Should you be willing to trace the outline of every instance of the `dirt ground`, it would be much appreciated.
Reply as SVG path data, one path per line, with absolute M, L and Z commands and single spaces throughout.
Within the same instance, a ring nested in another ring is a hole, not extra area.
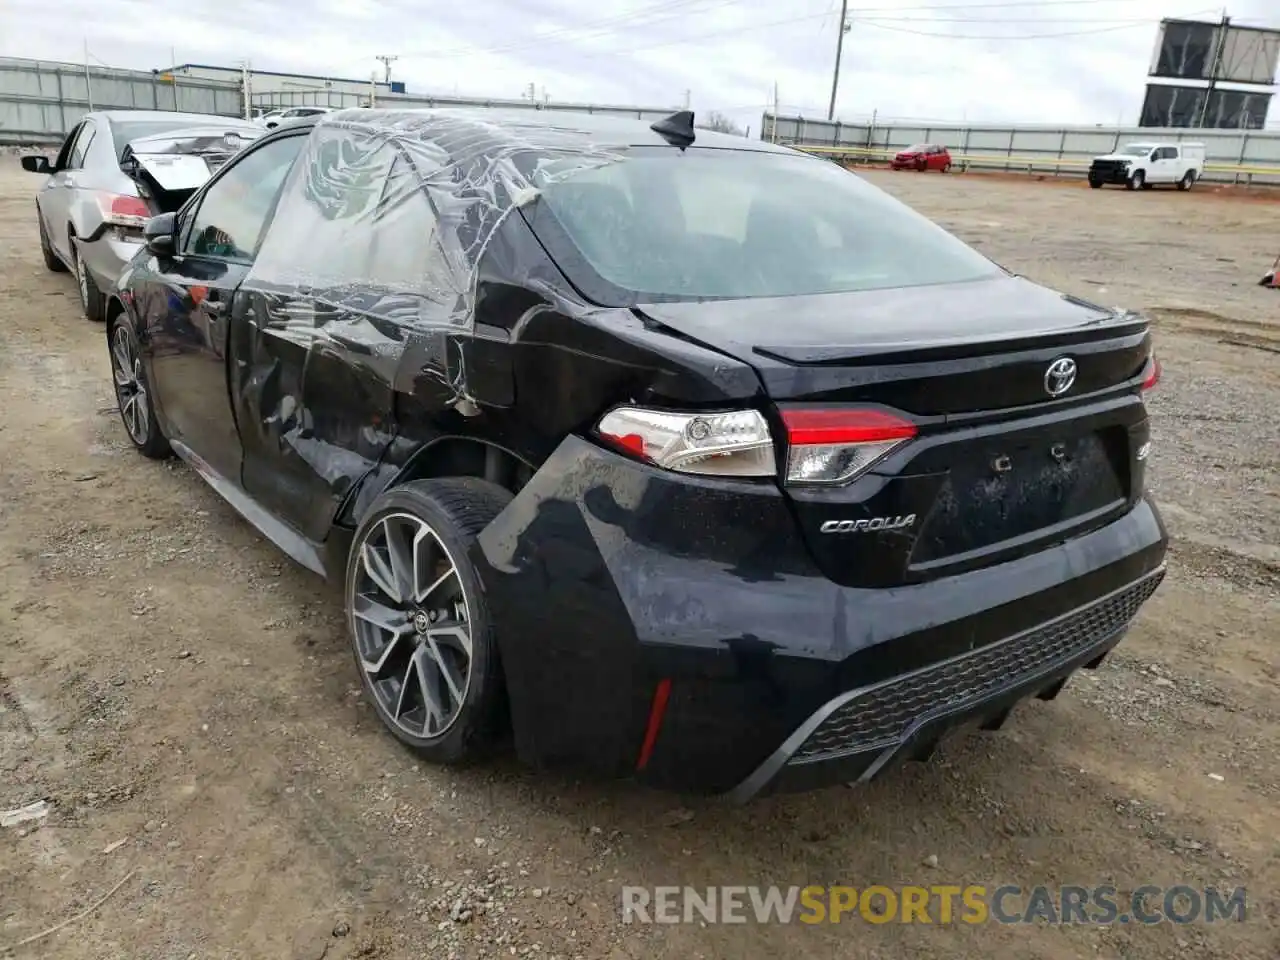
M 32 202 L 37 181 L 9 164 L 0 181 L 0 811 L 47 798 L 53 811 L 42 820 L 0 829 L 0 952 L 111 897 L 100 907 L 13 955 L 60 958 L 552 958 L 1033 958 L 1276 958 L 1280 936 L 1280 296 L 1254 286 L 1280 245 L 1274 206 L 1168 192 L 1078 191 L 972 176 L 867 174 L 1012 269 L 1091 298 L 1152 311 L 1166 376 L 1154 395 L 1153 484 L 1174 538 L 1169 577 L 1116 655 L 1099 672 L 1074 679 L 1056 702 L 1024 704 L 1002 732 L 953 737 L 930 763 L 908 765 L 869 787 L 770 799 L 742 808 L 526 771 L 510 760 L 460 774 L 423 765 L 398 748 L 360 698 L 336 600 L 320 581 L 283 558 L 181 464 L 157 465 L 132 454 L 114 408 L 102 329 L 79 318 L 72 280 L 42 268 Z M 1246 886 L 1245 923 L 1030 927 L 950 925 L 621 925 L 621 885 L 908 883 Z

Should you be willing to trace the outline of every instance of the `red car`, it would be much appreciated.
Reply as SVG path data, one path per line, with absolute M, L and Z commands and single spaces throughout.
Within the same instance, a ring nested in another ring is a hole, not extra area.
M 894 156 L 890 164 L 892 169 L 938 170 L 945 173 L 951 169 L 951 157 L 947 147 L 935 144 L 917 144 L 899 152 Z

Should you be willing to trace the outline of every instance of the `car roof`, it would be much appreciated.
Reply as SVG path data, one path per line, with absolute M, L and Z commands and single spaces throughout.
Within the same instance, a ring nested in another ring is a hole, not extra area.
M 650 127 L 655 120 L 558 110 L 506 108 L 432 108 L 414 109 L 346 108 L 302 119 L 285 129 L 295 132 L 321 124 L 370 133 L 428 140 L 447 135 L 448 140 L 466 144 L 466 152 L 476 151 L 481 140 L 488 147 L 511 150 L 546 148 L 552 141 L 559 150 L 588 152 L 600 149 L 667 145 L 667 141 Z M 768 142 L 697 128 L 694 147 L 791 154 L 797 151 Z

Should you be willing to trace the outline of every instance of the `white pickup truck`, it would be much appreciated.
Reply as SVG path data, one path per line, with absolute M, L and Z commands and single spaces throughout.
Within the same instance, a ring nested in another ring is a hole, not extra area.
M 1167 143 L 1137 142 L 1124 145 L 1114 153 L 1092 159 L 1088 174 L 1090 186 L 1096 189 L 1106 184 L 1123 184 L 1129 189 L 1149 189 L 1156 184 L 1176 184 L 1179 190 L 1187 190 L 1202 176 L 1205 159 L 1205 148 L 1203 143 Z

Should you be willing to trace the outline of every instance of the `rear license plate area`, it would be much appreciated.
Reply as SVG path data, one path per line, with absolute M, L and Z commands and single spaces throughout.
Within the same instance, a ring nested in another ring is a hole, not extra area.
M 967 454 L 963 463 L 952 467 L 916 543 L 911 563 L 923 564 L 999 544 L 1095 512 L 1126 498 L 1120 470 L 1127 461 L 1123 435 L 1105 431 L 1073 436 L 1049 437 L 1005 448 L 992 448 Z

